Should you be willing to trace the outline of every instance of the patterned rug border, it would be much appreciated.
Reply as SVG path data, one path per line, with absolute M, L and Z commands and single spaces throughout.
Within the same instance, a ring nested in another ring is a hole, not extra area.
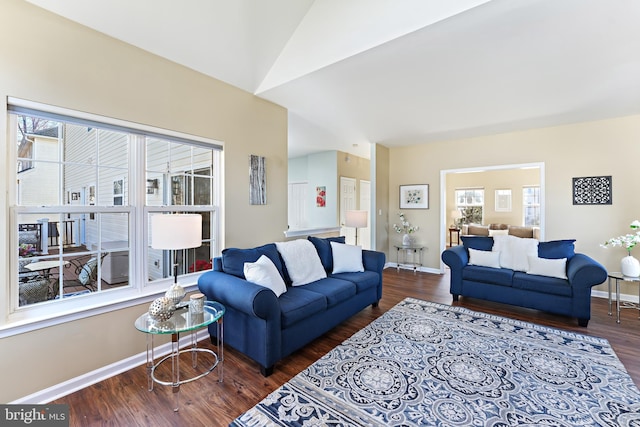
M 442 425 L 453 426 L 484 425 L 498 427 L 525 425 L 548 425 L 567 427 L 575 425 L 624 426 L 640 426 L 640 392 L 607 339 L 460 307 L 406 297 L 274 391 L 231 423 L 232 427 L 283 426 L 313 426 Z

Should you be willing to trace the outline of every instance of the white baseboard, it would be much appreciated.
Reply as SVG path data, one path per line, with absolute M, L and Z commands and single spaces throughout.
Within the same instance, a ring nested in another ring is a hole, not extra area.
M 442 273 L 439 269 L 424 267 L 425 266 L 422 266 L 415 268 L 416 271 L 441 275 Z M 392 268 L 396 269 L 398 268 L 398 264 L 393 262 L 387 262 L 384 267 L 385 268 Z M 413 271 L 414 269 L 414 268 L 408 265 L 405 265 L 401 264 L 400 269 Z
M 45 404 L 61 398 L 67 395 L 114 376 L 122 373 L 146 363 L 146 351 L 79 376 L 27 396 L 25 396 L 9 403 L 14 404 Z M 171 342 L 155 347 L 154 354 L 156 360 L 170 353 L 171 349 Z M 197 332 L 197 341 L 210 338 L 206 328 Z M 190 336 L 187 334 L 180 339 L 180 347 L 190 344 Z

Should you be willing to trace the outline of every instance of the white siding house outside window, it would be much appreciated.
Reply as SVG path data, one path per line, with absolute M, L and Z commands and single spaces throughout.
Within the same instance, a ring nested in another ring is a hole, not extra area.
M 9 322 L 26 322 L 35 318 L 52 318 L 65 311 L 82 311 L 84 307 L 103 307 L 118 301 L 133 300 L 165 290 L 173 278 L 172 255 L 169 251 L 155 250 L 149 246 L 150 215 L 164 213 L 199 213 L 203 216 L 202 246 L 181 252 L 179 270 L 181 284 L 194 286 L 200 271 L 211 269 L 211 258 L 219 254 L 219 226 L 221 171 L 221 144 L 214 141 L 18 100 L 8 105 L 11 138 L 17 142 L 12 152 L 16 187 L 9 200 L 11 216 L 11 243 L 17 249 L 11 259 L 12 277 L 10 287 Z

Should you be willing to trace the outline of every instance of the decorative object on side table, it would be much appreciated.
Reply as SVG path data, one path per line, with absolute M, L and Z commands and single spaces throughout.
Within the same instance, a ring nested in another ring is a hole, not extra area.
M 159 297 L 153 301 L 149 308 L 148 312 L 150 317 L 155 320 L 161 322 L 169 320 L 175 311 L 175 305 L 172 298 L 164 297 Z
M 450 228 L 453 229 L 459 229 L 460 227 L 459 222 L 460 220 L 463 216 L 459 209 L 455 209 L 451 211 L 451 217 L 453 222 Z
M 600 246 L 604 247 L 611 246 L 617 247 L 616 246 L 624 247 L 629 254 L 621 260 L 621 271 L 624 276 L 631 277 L 640 277 L 640 261 L 631 255 L 631 251 L 640 241 L 640 221 L 634 220 L 630 225 L 631 230 L 636 230 L 635 234 L 631 233 L 612 238 L 608 240 Z
M 202 216 L 199 214 L 157 214 L 152 216 L 151 227 L 151 236 L 152 240 L 151 245 L 152 249 L 174 250 L 174 282 L 165 295 L 173 301 L 174 306 L 180 303 L 186 294 L 184 288 L 178 284 L 178 252 L 182 253 L 182 250 L 201 246 L 202 240 Z
M 402 212 L 399 212 L 398 215 L 401 221 L 401 224 L 393 224 L 395 231 L 400 234 L 403 234 L 402 239 L 402 246 L 411 246 L 414 242 L 414 238 L 410 235 L 417 231 L 420 227 L 411 225 Z

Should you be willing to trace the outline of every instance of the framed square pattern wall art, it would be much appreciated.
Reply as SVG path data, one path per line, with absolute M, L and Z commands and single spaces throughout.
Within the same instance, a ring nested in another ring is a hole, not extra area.
M 418 185 L 400 185 L 400 209 L 429 209 L 429 184 L 420 184 Z
M 573 178 L 573 205 L 612 205 L 612 176 L 595 176 L 593 177 L 583 177 Z

